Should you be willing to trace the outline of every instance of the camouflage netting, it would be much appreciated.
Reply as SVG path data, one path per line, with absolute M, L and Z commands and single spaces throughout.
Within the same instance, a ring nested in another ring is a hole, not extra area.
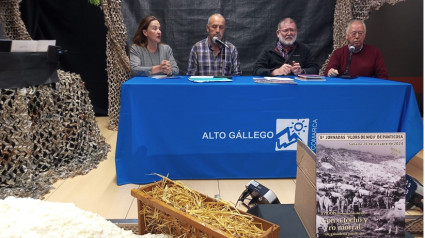
M 377 10 L 386 3 L 393 5 L 404 0 L 338 0 L 335 7 L 334 18 L 333 41 L 333 48 L 334 50 L 339 48 L 346 44 L 346 28 L 349 21 L 353 19 L 357 19 L 364 20 L 368 19 L 369 15 L 372 10 Z M 331 53 L 328 58 L 324 63 L 320 71 L 320 74 L 323 74 L 329 61 Z
M 18 89 L 0 89 L 0 149 L 0 198 L 11 196 L 39 198 L 48 193 L 53 183 L 57 180 L 87 173 L 96 167 L 100 161 L 106 159 L 110 147 L 100 133 L 88 94 L 79 75 L 58 70 L 60 82 L 53 84 L 34 86 Z
M 19 5 L 22 0 L 0 0 L 0 23 L 3 27 L 4 32 L 6 36 L 13 40 L 32 40 L 21 18 L 20 14 Z
M 106 39 L 107 72 L 108 76 L 108 89 L 109 87 L 108 97 L 109 107 L 108 105 L 109 129 L 116 130 L 118 129 L 118 121 L 120 109 L 120 100 L 121 84 L 129 78 L 130 68 L 129 58 L 125 50 L 127 38 L 127 33 L 122 13 L 121 11 L 120 0 L 101 0 L 101 7 L 104 13 L 105 24 L 108 29 Z
M 52 84 L 33 86 L 17 89 L 0 89 L 0 199 L 8 196 L 42 198 L 52 188 L 52 184 L 59 179 L 87 173 L 98 165 L 100 161 L 106 159 L 110 148 L 99 130 L 88 93 L 79 75 L 58 70 L 59 82 Z M 20 1 L 8 0 L 0 0 L 0 22 L 7 37 L 11 39 L 30 39 L 23 23 L 20 19 L 19 5 Z

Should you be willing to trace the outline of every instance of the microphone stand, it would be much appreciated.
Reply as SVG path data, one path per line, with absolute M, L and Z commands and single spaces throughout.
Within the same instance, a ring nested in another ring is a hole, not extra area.
M 220 46 L 221 62 L 221 77 L 225 77 L 225 48 L 228 47 L 224 42 L 218 39 L 219 38 L 215 36 L 212 38 L 212 42 Z
M 354 50 L 354 46 L 350 46 L 349 49 L 349 54 L 348 63 L 345 71 L 344 74 L 340 75 L 340 78 L 345 79 L 353 79 L 357 77 L 355 76 L 353 76 L 349 75 L 349 70 L 351 63 L 352 55 Z
M 225 75 L 225 48 L 227 48 L 223 46 L 222 49 L 223 47 L 223 51 L 221 56 L 222 64 L 222 77 L 226 76 Z
M 222 47 L 223 52 L 222 53 L 221 57 L 222 63 L 222 77 L 232 79 L 232 77 L 228 75 L 225 74 L 225 70 L 226 62 L 225 63 L 226 57 L 226 48 L 229 48 L 229 46 L 227 46 L 224 42 L 226 41 L 222 41 L 223 44 L 220 43 L 220 44 Z M 219 42 L 218 40 L 217 42 Z
M 340 78 L 345 79 L 352 79 L 356 78 L 356 76 L 348 75 L 349 74 L 346 75 L 345 73 L 344 75 L 340 75 Z

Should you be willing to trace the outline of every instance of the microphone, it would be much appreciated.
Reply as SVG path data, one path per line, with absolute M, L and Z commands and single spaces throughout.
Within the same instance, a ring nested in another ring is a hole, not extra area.
M 349 70 L 349 68 L 351 64 L 352 55 L 355 49 L 355 47 L 353 46 L 349 46 L 349 54 L 348 63 L 345 71 L 343 75 L 339 76 L 342 78 L 347 79 L 352 79 L 356 77 L 354 76 L 352 76 L 348 74 Z
M 213 43 L 222 45 L 226 47 L 227 48 L 229 48 L 229 46 L 227 45 L 216 36 L 215 35 L 212 39 Z

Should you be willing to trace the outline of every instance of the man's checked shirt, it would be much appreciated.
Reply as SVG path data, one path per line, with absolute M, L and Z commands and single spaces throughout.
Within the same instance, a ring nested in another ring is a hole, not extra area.
M 189 58 L 189 62 L 188 66 L 187 75 L 215 76 L 226 76 L 241 75 L 240 65 L 239 60 L 237 48 L 231 43 L 225 40 L 225 44 L 229 46 L 229 48 L 220 45 L 220 51 L 218 55 L 214 57 L 214 52 L 211 47 L 208 41 L 208 37 L 196 43 L 192 48 Z

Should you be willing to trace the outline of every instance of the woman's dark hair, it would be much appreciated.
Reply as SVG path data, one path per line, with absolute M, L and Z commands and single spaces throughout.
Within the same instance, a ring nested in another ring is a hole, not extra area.
M 157 20 L 158 22 L 158 19 L 156 17 L 152 16 L 148 16 L 144 18 L 143 18 L 140 23 L 136 32 L 133 38 L 133 43 L 137 45 L 139 45 L 145 47 L 147 46 L 147 37 L 143 34 L 143 30 L 147 30 L 148 27 L 151 22 Z

